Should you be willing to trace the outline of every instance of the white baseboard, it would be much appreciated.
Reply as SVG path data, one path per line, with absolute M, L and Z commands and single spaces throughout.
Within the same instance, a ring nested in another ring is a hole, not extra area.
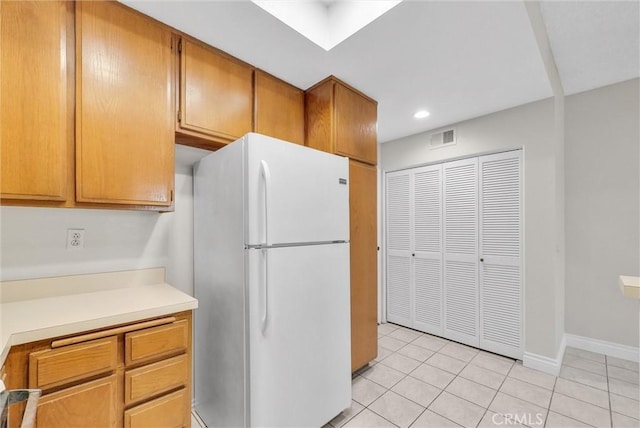
M 559 375 L 566 346 L 614 357 L 637 362 L 640 361 L 640 350 L 639 348 L 591 338 L 569 334 L 564 334 L 558 352 L 555 358 L 551 358 L 529 352 L 525 352 L 523 356 L 523 365 L 527 367 L 545 372 L 554 375 Z
M 566 334 L 566 344 L 571 347 L 602 354 L 614 357 L 637 362 L 640 361 L 640 348 L 591 338 L 570 334 Z
M 559 374 L 561 367 L 565 349 L 567 343 L 566 340 L 566 335 L 563 335 L 556 357 L 552 358 L 528 352 L 525 352 L 523 356 L 523 366 L 534 369 L 556 376 Z

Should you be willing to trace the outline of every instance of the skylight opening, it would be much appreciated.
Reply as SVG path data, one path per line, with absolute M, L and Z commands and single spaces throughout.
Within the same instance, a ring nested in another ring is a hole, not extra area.
M 313 0 L 309 1 L 289 0 L 252 0 L 252 2 L 283 22 L 290 27 L 319 46 L 328 51 L 348 38 L 400 3 L 403 0 L 395 0 L 391 1 L 381 0 L 356 1 L 336 0 Z

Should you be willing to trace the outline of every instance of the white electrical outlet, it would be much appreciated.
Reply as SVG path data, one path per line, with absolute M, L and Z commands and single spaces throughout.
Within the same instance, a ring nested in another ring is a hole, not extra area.
M 84 237 L 85 229 L 67 229 L 67 250 L 78 250 L 84 248 Z

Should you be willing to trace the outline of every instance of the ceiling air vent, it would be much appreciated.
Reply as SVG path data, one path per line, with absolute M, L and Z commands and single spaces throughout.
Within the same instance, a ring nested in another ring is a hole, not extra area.
M 430 139 L 429 148 L 434 149 L 455 144 L 456 142 L 455 129 L 450 129 L 437 133 L 431 134 Z

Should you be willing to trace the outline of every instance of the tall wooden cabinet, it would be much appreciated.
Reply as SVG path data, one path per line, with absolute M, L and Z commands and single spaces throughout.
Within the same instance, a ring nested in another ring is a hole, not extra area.
M 174 150 L 174 110 L 172 84 L 174 74 L 172 48 L 172 33 L 164 26 L 128 8 L 114 2 L 76 2 L 76 163 L 77 201 L 141 205 L 152 205 L 168 206 L 172 203 Z
M 305 144 L 310 147 L 345 156 L 350 157 L 350 231 L 351 253 L 351 318 L 352 370 L 354 371 L 364 366 L 377 356 L 377 166 L 377 103 L 360 92 L 331 76 L 307 90 L 305 96 L 306 135 Z
M 366 364 L 377 355 L 377 191 L 377 170 L 375 166 L 362 163 L 354 160 L 350 160 L 350 198 L 351 296 L 352 329 L 352 369 L 356 370 Z
M 0 196 L 4 199 L 51 201 L 61 204 L 69 198 L 73 199 L 73 39 L 73 3 L 64 1 L 25 1 L 13 2 L 1 1 L 0 7 L 0 156 L 2 163 L 0 170 Z

